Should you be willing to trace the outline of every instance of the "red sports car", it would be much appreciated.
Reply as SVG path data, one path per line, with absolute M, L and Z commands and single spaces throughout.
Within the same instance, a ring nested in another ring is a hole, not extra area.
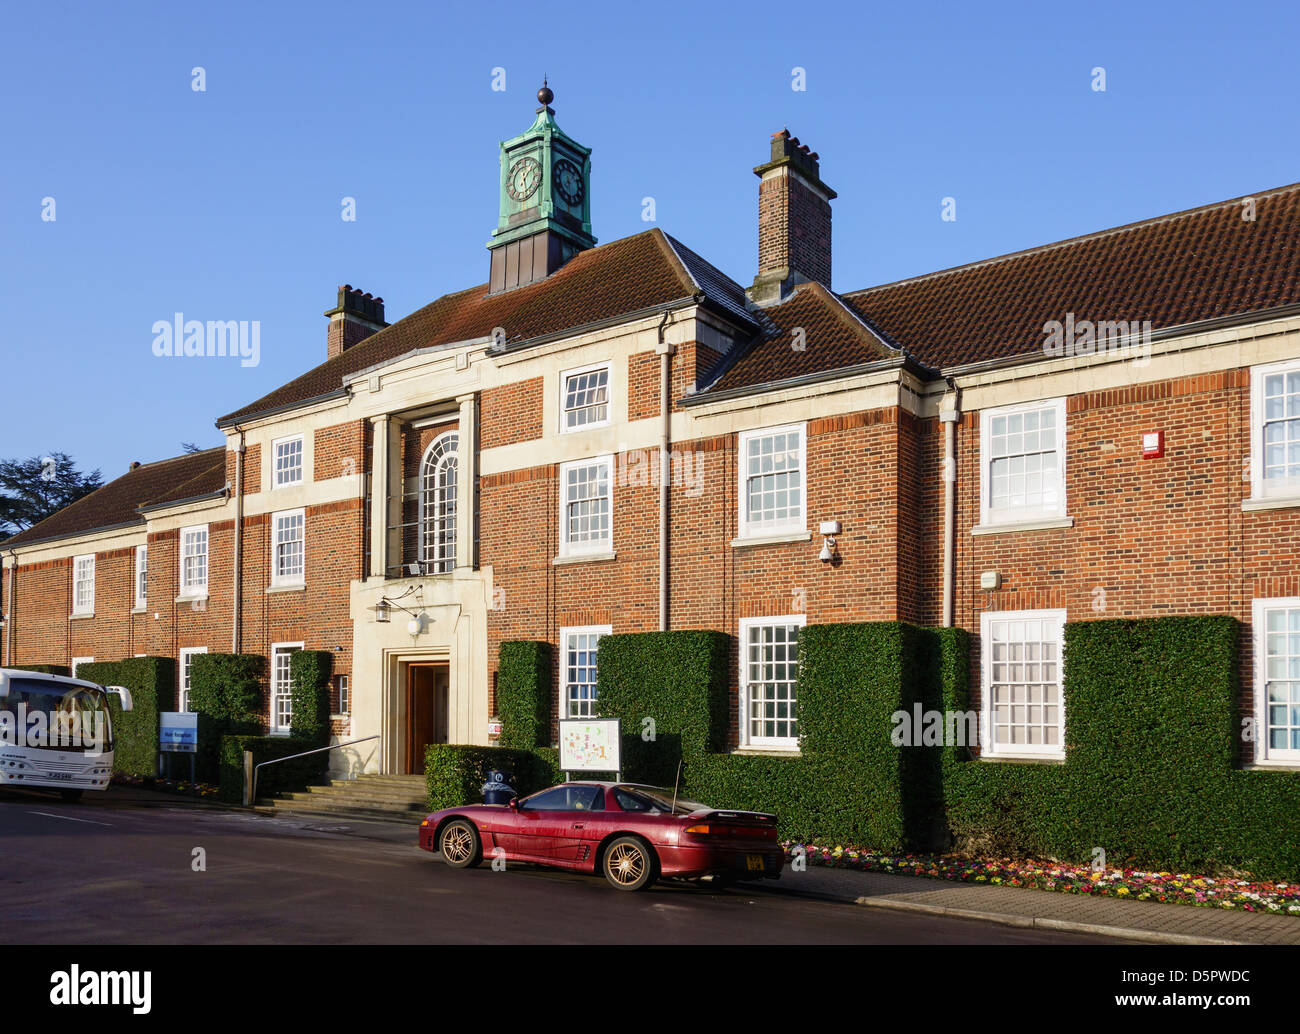
M 755 812 L 717 810 L 679 797 L 670 789 L 616 782 L 568 782 L 504 805 L 471 805 L 434 812 L 421 822 L 420 848 L 440 852 L 448 865 L 461 869 L 477 865 L 486 857 L 603 874 L 615 888 L 631 891 L 645 889 L 658 878 L 692 879 L 709 876 L 726 881 L 780 877 L 786 855 L 778 841 L 776 816 Z

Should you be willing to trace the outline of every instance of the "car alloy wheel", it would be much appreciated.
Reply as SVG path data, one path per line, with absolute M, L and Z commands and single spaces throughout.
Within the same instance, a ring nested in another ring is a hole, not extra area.
M 439 837 L 439 850 L 448 865 L 455 868 L 468 868 L 478 864 L 482 856 L 481 842 L 476 828 L 468 820 L 458 819 L 446 824 Z
M 619 838 L 609 846 L 603 857 L 602 868 L 607 879 L 616 889 L 632 891 L 643 889 L 653 882 L 655 875 L 654 857 L 646 845 L 639 838 L 628 836 Z

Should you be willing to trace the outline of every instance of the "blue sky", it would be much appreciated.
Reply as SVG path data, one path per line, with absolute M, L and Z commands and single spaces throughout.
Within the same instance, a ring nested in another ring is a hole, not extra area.
M 1298 9 L 1278 4 L 1119 3 L 940 6 L 920 4 L 527 4 L 142 4 L 9 4 L 0 85 L 6 124 L 0 160 L 0 306 L 4 313 L 0 458 L 63 450 L 112 479 L 129 464 L 178 454 L 181 441 L 221 444 L 214 421 L 324 359 L 327 309 L 343 281 L 383 296 L 392 321 L 444 293 L 485 281 L 497 200 L 497 142 L 528 127 L 543 72 L 550 76 L 559 125 L 593 150 L 594 231 L 602 242 L 643 231 L 641 198 L 655 197 L 657 223 L 745 284 L 755 274 L 757 181 L 749 169 L 765 159 L 769 134 L 785 125 L 822 155 L 822 176 L 834 189 L 835 289 L 852 290 L 1300 180 Z M 154 357 L 152 325 L 180 311 L 188 318 L 261 321 L 261 363 Z M 356 222 L 340 219 L 342 198 L 356 198 Z M 940 219 L 942 198 L 956 199 L 956 222 Z M 506 91 L 492 91 L 493 68 L 506 69 Z M 205 69 L 206 91 L 191 89 L 193 67 Z M 806 91 L 791 89 L 793 68 L 805 68 Z M 1106 92 L 1091 89 L 1096 66 L 1106 69 Z M 55 198 L 55 221 L 41 219 L 45 197 Z

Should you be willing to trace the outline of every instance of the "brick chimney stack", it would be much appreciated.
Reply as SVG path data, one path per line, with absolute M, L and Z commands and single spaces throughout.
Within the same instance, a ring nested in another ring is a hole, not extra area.
M 747 293 L 751 304 L 760 307 L 778 302 L 800 283 L 816 280 L 829 289 L 831 285 L 831 201 L 838 195 L 819 178 L 819 155 L 790 134 L 786 129 L 771 136 L 771 160 L 753 169 L 760 178 L 759 199 L 759 272 Z
M 333 359 L 357 343 L 388 326 L 384 318 L 384 301 L 349 285 L 341 285 L 338 289 L 337 306 L 323 314 L 329 318 L 327 341 L 327 358 Z

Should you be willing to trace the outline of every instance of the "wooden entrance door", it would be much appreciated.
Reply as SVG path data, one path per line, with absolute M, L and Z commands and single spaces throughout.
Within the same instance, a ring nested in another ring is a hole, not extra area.
M 411 774 L 423 774 L 425 747 L 429 744 L 448 742 L 449 726 L 449 704 L 448 697 L 449 675 L 446 664 L 409 664 L 408 668 L 406 710 L 407 718 L 406 753 L 406 773 Z

